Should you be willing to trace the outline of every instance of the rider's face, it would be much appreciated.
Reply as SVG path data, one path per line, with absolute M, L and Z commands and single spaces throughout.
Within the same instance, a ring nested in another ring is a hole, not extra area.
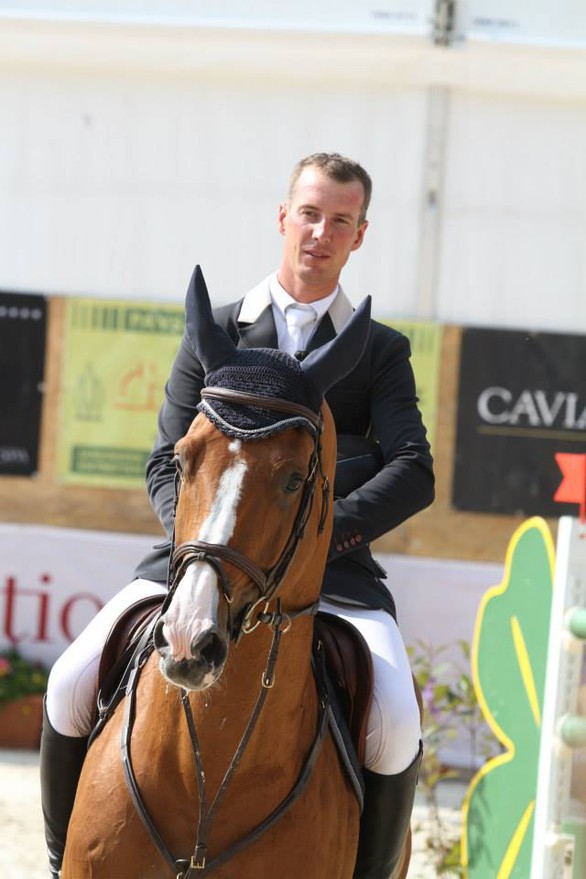
M 316 167 L 309 166 L 304 168 L 295 186 L 289 202 L 281 204 L 279 210 L 279 229 L 284 238 L 283 257 L 278 279 L 288 292 L 300 301 L 310 301 L 324 297 L 334 290 L 342 270 L 352 252 L 361 246 L 368 223 L 361 219 L 364 197 L 364 190 L 361 182 L 357 180 L 342 183 L 335 180 Z

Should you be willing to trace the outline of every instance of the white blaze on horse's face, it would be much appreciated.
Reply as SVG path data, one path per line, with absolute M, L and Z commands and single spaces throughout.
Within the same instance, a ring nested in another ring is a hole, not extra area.
M 189 565 L 184 576 L 178 585 L 173 599 L 164 616 L 163 634 L 169 648 L 172 661 L 193 660 L 193 647 L 212 630 L 218 631 L 218 610 L 220 593 L 217 586 L 217 575 L 213 568 L 205 562 L 195 562 Z M 240 440 L 234 440 L 227 446 L 234 460 L 223 472 L 209 513 L 201 526 L 197 539 L 214 544 L 227 545 L 234 532 L 247 464 L 242 452 Z M 203 686 L 211 685 L 218 674 L 208 673 Z

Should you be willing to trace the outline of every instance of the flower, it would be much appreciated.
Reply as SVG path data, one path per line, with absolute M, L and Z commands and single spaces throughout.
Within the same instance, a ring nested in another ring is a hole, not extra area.
M 48 670 L 39 662 L 25 659 L 14 647 L 0 654 L 0 705 L 27 695 L 45 692 L 48 678 Z

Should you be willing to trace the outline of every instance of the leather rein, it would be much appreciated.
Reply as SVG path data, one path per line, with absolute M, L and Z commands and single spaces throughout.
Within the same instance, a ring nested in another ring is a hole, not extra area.
M 122 729 L 122 758 L 128 789 L 138 814 L 152 839 L 177 879 L 190 879 L 193 875 L 204 876 L 231 858 L 253 842 L 278 821 L 300 796 L 310 777 L 326 733 L 328 718 L 328 697 L 323 650 L 317 645 L 313 668 L 318 694 L 318 719 L 315 735 L 301 771 L 292 790 L 263 822 L 211 861 L 207 859 L 208 839 L 215 816 L 257 724 L 269 691 L 274 685 L 276 664 L 281 637 L 297 617 L 317 614 L 319 601 L 297 611 L 283 612 L 280 599 L 276 598 L 276 610 L 269 613 L 269 606 L 294 556 L 311 514 L 318 474 L 322 480 L 322 504 L 318 532 L 323 532 L 328 511 L 330 491 L 329 481 L 323 471 L 321 456 L 321 438 L 323 427 L 321 415 L 306 407 L 286 400 L 239 392 L 223 388 L 202 388 L 201 398 L 216 398 L 243 405 L 277 411 L 303 419 L 315 440 L 299 506 L 290 534 L 276 563 L 266 571 L 234 547 L 197 540 L 188 541 L 172 548 L 169 575 L 169 591 L 161 610 L 161 615 L 165 612 L 188 566 L 196 561 L 203 561 L 211 565 L 217 574 L 223 595 L 229 605 L 229 623 L 232 640 L 237 642 L 242 634 L 249 634 L 261 623 L 272 627 L 273 635 L 259 693 L 238 746 L 210 806 L 205 785 L 205 775 L 196 728 L 187 691 L 180 692 L 196 766 L 199 806 L 197 833 L 194 853 L 189 860 L 174 858 L 159 834 L 141 796 L 132 764 L 130 745 L 136 707 L 136 686 L 140 672 L 153 649 L 152 639 L 138 655 L 128 683 L 125 718 Z M 226 562 L 242 571 L 257 587 L 260 596 L 244 608 L 237 620 L 232 617 L 232 588 L 224 568 Z M 257 610 L 262 603 L 265 609 Z

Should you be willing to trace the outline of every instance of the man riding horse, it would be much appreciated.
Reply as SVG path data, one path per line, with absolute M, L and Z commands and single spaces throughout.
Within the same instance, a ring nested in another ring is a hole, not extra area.
M 432 458 L 418 407 L 408 339 L 392 329 L 372 320 L 365 352 L 355 368 L 325 395 L 335 419 L 339 447 L 333 534 L 322 589 L 321 607 L 355 625 L 371 649 L 374 673 L 374 696 L 368 721 L 364 772 L 365 788 L 355 879 L 389 879 L 398 864 L 410 818 L 421 755 L 420 716 L 407 655 L 397 624 L 394 601 L 382 581 L 386 574 L 372 557 L 368 544 L 432 502 L 434 493 Z M 351 253 L 361 247 L 368 225 L 366 215 L 371 193 L 371 179 L 359 164 L 338 154 L 317 153 L 300 161 L 293 171 L 287 198 L 279 207 L 278 222 L 284 243 L 280 268 L 241 299 L 214 312 L 217 320 L 239 348 L 278 348 L 300 359 L 335 336 L 348 321 L 353 310 L 338 280 Z M 59 877 L 70 815 L 94 717 L 99 663 L 106 637 L 121 612 L 140 598 L 165 592 L 170 541 L 143 560 L 132 583 L 115 596 L 55 663 L 49 679 L 41 747 L 42 802 L 52 877 Z M 185 337 L 172 369 L 159 417 L 158 437 L 147 466 L 147 484 L 151 502 L 168 535 L 172 536 L 175 498 L 174 444 L 187 432 L 201 399 L 204 371 Z M 364 437 L 371 440 L 365 455 Z

